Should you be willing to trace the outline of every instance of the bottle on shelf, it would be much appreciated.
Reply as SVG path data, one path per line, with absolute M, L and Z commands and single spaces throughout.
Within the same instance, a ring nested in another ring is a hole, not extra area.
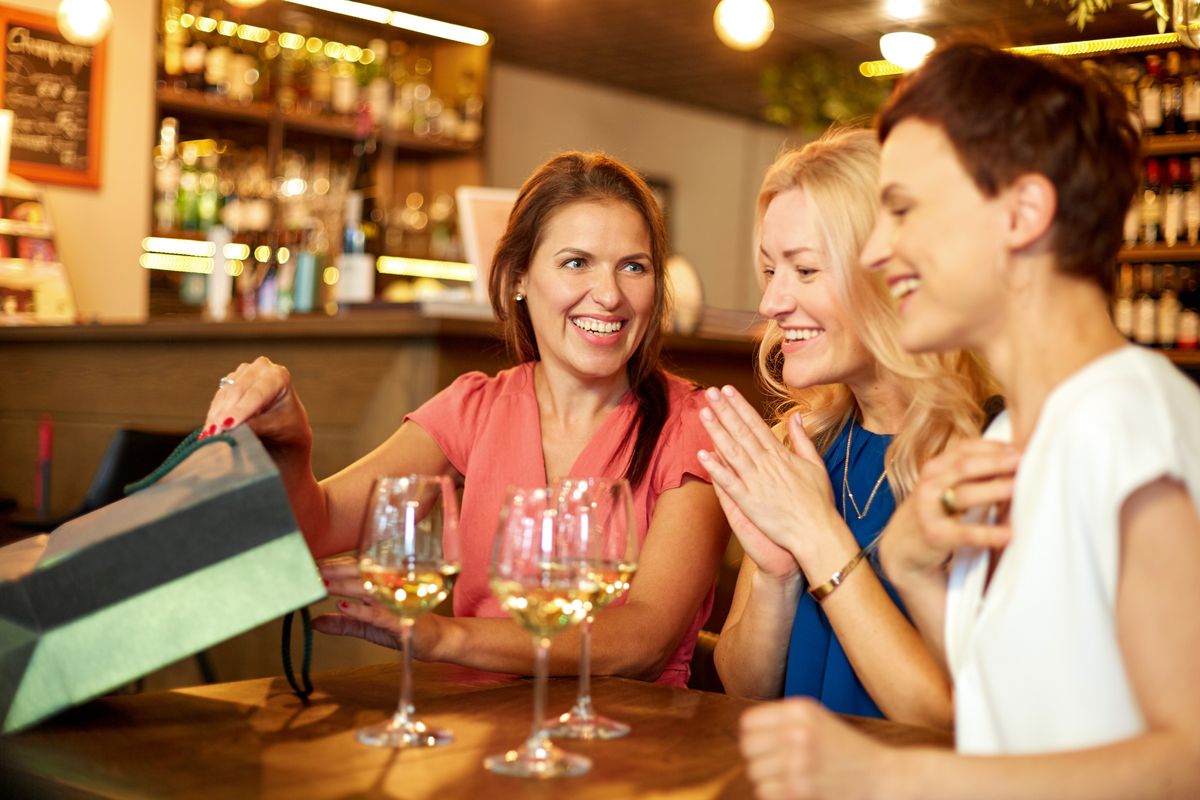
M 1148 54 L 1145 59 L 1146 68 L 1138 82 L 1138 105 L 1141 112 L 1142 130 L 1144 134 L 1161 134 L 1163 125 L 1163 94 L 1161 85 L 1160 70 L 1161 58 L 1155 54 Z
M 1133 302 L 1133 340 L 1144 345 L 1154 345 L 1157 340 L 1157 298 L 1154 293 L 1155 281 L 1154 267 L 1150 264 L 1143 264 L 1138 267 L 1137 280 L 1137 289 Z
M 1155 287 L 1157 296 L 1156 323 L 1157 327 L 1156 344 L 1164 348 L 1174 348 L 1176 343 L 1180 306 L 1178 297 L 1174 265 L 1166 264 L 1157 269 L 1155 277 L 1156 283 Z
M 1162 239 L 1168 246 L 1173 246 L 1178 242 L 1187 240 L 1187 231 L 1185 214 L 1187 198 L 1192 187 L 1187 179 L 1183 163 L 1180 158 L 1172 157 L 1167 160 L 1168 186 L 1169 186 L 1163 206 Z
M 182 52 L 181 63 L 185 89 L 201 92 L 205 87 L 205 66 L 207 57 L 208 45 L 205 34 L 194 23 L 187 31 L 189 42 Z M 204 14 L 199 4 L 193 4 L 189 9 L 189 13 L 198 20 Z
M 1181 117 L 1183 121 L 1184 131 L 1188 133 L 1200 133 L 1200 52 L 1189 50 L 1187 67 L 1182 78 L 1182 96 Z
M 360 70 L 360 80 L 364 87 L 365 101 L 370 114 L 373 127 L 380 129 L 386 126 L 391 106 L 392 85 L 390 80 L 387 60 L 388 56 L 388 43 L 381 39 L 372 39 L 367 46 L 373 57 L 369 63 L 362 66 Z
M 1179 270 L 1178 277 L 1180 306 L 1176 337 L 1176 348 L 1183 350 L 1196 350 L 1200 336 L 1200 278 L 1195 267 L 1182 266 Z
M 1187 190 L 1184 202 L 1184 223 L 1187 244 L 1196 245 L 1200 240 L 1200 187 L 1196 182 L 1196 178 L 1200 177 L 1200 158 L 1194 157 L 1189 160 L 1185 170 L 1185 178 Z
M 374 299 L 375 274 L 374 257 L 366 252 L 366 233 L 363 225 L 365 205 L 364 199 L 371 186 L 369 155 L 373 147 L 373 137 L 368 112 L 363 107 L 358 115 L 356 123 L 355 165 L 351 182 L 345 198 L 343 221 L 343 247 L 337 263 L 338 277 L 336 288 L 337 303 L 365 303 Z
M 1133 267 L 1127 263 L 1119 265 L 1116 293 L 1113 300 L 1112 314 L 1115 327 L 1127 338 L 1133 339 L 1134 305 L 1134 276 Z
M 233 51 L 228 36 L 222 34 L 218 28 L 209 34 L 210 40 L 205 59 L 204 76 L 205 88 L 209 93 L 223 97 L 228 96 L 230 87 L 230 62 L 233 56 Z M 219 12 L 213 13 L 219 27 L 223 19 L 223 15 Z
M 159 143 L 154 152 L 155 184 L 156 192 L 154 207 L 154 223 L 157 231 L 171 231 L 181 227 L 178 215 L 178 194 L 180 187 L 180 160 L 177 152 L 178 134 L 178 120 L 172 117 L 166 117 L 161 121 L 160 128 Z
M 1166 69 L 1161 81 L 1161 93 L 1163 109 L 1162 114 L 1162 134 L 1180 134 L 1186 131 L 1182 116 L 1183 94 L 1183 83 L 1181 73 L 1181 56 L 1179 50 L 1171 50 L 1166 53 Z
M 161 54 L 158 80 L 161 87 L 176 90 L 185 88 L 183 61 L 185 51 L 189 44 L 188 31 L 179 23 L 183 10 L 182 5 L 175 0 L 168 0 L 164 4 L 161 38 Z
M 1140 202 L 1141 231 L 1139 238 L 1142 244 L 1153 245 L 1162 241 L 1163 216 L 1164 204 L 1162 196 L 1161 167 L 1157 159 L 1147 159 Z

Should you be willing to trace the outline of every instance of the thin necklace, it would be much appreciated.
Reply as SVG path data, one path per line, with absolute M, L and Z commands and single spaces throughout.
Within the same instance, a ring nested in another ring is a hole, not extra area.
M 886 476 L 886 466 L 875 483 L 863 509 L 860 510 L 848 483 L 848 472 L 851 450 L 852 435 L 855 423 L 851 418 L 847 442 L 846 454 L 844 464 L 842 510 L 843 519 L 846 519 L 846 498 L 848 497 L 858 520 L 863 520 L 869 512 L 876 495 Z

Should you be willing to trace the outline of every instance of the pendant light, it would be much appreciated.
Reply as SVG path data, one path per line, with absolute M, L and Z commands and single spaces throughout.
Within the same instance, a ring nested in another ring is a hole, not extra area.
M 714 26 L 717 34 L 722 42 L 733 49 L 747 51 L 755 49 L 765 43 L 774 29 L 774 19 L 772 10 L 767 0 L 720 0 L 714 12 Z

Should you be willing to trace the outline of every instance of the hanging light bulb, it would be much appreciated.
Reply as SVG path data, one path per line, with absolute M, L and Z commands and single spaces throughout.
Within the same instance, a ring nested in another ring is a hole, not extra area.
M 912 69 L 921 64 L 935 45 L 934 39 L 927 35 L 909 31 L 886 33 L 880 39 L 880 47 L 881 53 L 886 60 L 906 70 Z
M 774 28 L 773 12 L 767 0 L 720 0 L 714 12 L 714 26 L 717 34 L 721 41 L 731 48 L 739 50 L 752 50 L 762 45 L 770 36 Z
M 262 4 L 266 0 L 226 0 L 230 5 L 238 8 L 247 9 L 256 7 Z
M 57 22 L 59 30 L 70 43 L 81 45 L 93 45 L 100 41 L 107 35 L 112 23 L 113 12 L 108 0 L 62 0 L 57 9 Z

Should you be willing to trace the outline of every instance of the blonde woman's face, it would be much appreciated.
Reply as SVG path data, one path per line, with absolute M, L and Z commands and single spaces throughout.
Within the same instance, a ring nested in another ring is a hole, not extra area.
M 769 204 L 762 219 L 759 255 L 760 283 L 764 290 L 758 311 L 782 329 L 783 382 L 793 388 L 835 383 L 855 383 L 874 374 L 874 360 L 854 329 L 837 291 L 838 278 L 833 260 L 824 250 L 810 198 L 802 189 L 792 189 L 779 194 Z

